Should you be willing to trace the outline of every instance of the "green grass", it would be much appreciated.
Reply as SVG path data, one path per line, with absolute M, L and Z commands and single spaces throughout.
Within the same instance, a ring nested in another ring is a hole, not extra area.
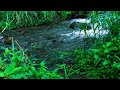
M 0 77 L 4 79 L 60 79 L 64 78 L 57 73 L 58 69 L 59 68 L 57 68 L 52 71 L 48 71 L 46 65 L 45 66 L 45 61 L 43 61 L 39 64 L 39 68 L 37 69 L 36 70 L 35 66 L 32 61 L 34 60 L 30 59 L 29 58 L 25 53 L 25 51 L 20 47 L 19 49 L 21 50 L 19 50 L 14 47 L 14 42 L 12 38 L 12 46 L 9 50 L 9 48 L 5 48 L 1 47 L 3 49 L 0 49 L 4 52 L 0 55 Z
M 86 76 L 91 78 L 95 79 L 99 78 L 100 80 L 101 78 L 108 79 L 113 78 L 111 79 L 116 79 L 120 77 L 119 73 L 120 67 L 119 68 L 120 62 L 120 38 L 116 38 L 115 36 L 115 38 L 108 42 L 103 43 L 105 44 L 97 43 L 97 45 L 93 48 L 92 48 L 89 50 L 80 50 L 78 49 L 74 51 L 70 54 L 70 57 L 74 59 L 76 62 L 75 67 L 76 65 L 77 69 L 80 69 L 80 73 L 85 72 Z
M 96 22 L 97 22 L 104 28 L 110 30 L 110 32 L 107 36 L 105 40 L 105 37 L 103 40 L 99 39 L 96 39 L 92 47 L 88 50 L 81 49 L 83 50 L 77 49 L 72 51 L 66 52 L 66 53 L 62 55 L 63 61 L 65 56 L 66 58 L 66 56 L 73 59 L 76 64 L 74 64 L 74 70 L 79 70 L 79 75 L 83 75 L 82 74 L 86 75 L 86 77 L 93 79 L 119 79 L 120 77 L 120 43 L 120 27 L 119 23 L 120 19 L 120 13 L 116 11 L 101 12 L 97 12 L 93 11 L 95 12 L 91 12 L 91 18 L 93 23 Z M 101 14 L 98 14 L 99 13 Z
M 8 30 L 16 28 L 24 27 L 33 26 L 37 26 L 50 23 L 54 21 L 56 19 L 60 17 L 62 19 L 67 18 L 67 17 L 70 13 L 70 11 L 61 11 L 63 12 L 57 11 L 0 11 L 0 22 L 1 20 L 0 25 L 0 30 L 2 30 L 6 27 L 7 27 L 6 29 Z
M 57 64 L 58 68 L 55 69 L 51 71 L 49 71 L 44 61 L 40 63 L 39 62 L 39 67 L 40 68 L 36 69 L 34 64 L 33 63 L 34 58 L 30 59 L 26 54 L 25 50 L 24 50 L 17 44 L 20 47 L 17 50 L 15 46 L 14 48 L 14 43 L 18 43 L 17 42 L 12 40 L 12 44 L 11 48 L 6 48 L 1 46 L 0 63 L 0 77 L 7 79 L 64 79 L 68 79 L 75 75 L 85 75 L 87 79 L 88 78 L 93 79 L 119 79 L 120 77 L 120 26 L 120 12 L 118 11 L 91 11 L 90 15 L 92 22 L 93 23 L 97 22 L 100 25 L 105 29 L 111 30 L 110 31 L 110 32 L 107 36 L 107 37 L 102 40 L 100 39 L 95 39 L 95 41 L 91 47 L 87 50 L 82 49 L 78 49 L 67 52 L 63 52 L 59 53 L 61 54 L 60 60 L 63 62 L 65 61 L 67 57 L 71 58 L 71 59 L 74 63 L 70 66 L 64 63 L 62 64 Z M 69 11 L 62 11 L 64 12 L 58 11 L 30 11 L 1 11 L 0 14 L 0 20 L 1 20 L 0 24 L 0 28 L 1 32 L 15 28 L 17 28 L 27 26 L 36 26 L 49 23 L 59 16 L 62 18 L 67 18 L 67 16 L 72 13 Z M 55 54 L 51 61 L 54 61 L 56 64 L 58 61 L 57 56 Z M 59 70 L 63 70 L 62 75 L 63 73 L 62 77 L 59 73 L 58 74 Z

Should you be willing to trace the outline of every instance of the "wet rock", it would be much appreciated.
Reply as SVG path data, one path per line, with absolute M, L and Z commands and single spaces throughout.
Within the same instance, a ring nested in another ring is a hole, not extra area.
M 87 30 L 91 29 L 91 28 L 90 24 L 86 23 L 74 22 L 68 27 L 74 29 L 79 28 L 77 29 Z

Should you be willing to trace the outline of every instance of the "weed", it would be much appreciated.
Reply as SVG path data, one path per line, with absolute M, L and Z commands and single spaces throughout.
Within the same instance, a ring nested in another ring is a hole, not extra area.
M 67 18 L 68 14 L 70 14 L 70 11 L 61 11 L 63 12 L 59 11 L 61 12 L 57 11 L 0 11 L 0 16 L 1 14 L 0 18 L 1 22 L 0 23 L 0 30 L 3 30 L 4 28 L 8 30 L 10 30 L 16 28 L 31 26 L 37 26 L 50 23 L 53 22 L 56 17 L 61 17 L 61 19 L 63 18 Z
M 56 69 L 52 71 L 48 71 L 46 66 L 45 65 L 45 61 L 43 61 L 39 64 L 39 68 L 37 70 L 34 66 L 32 62 L 32 59 L 29 59 L 27 55 L 25 53 L 23 49 L 21 47 L 19 51 L 14 47 L 14 42 L 12 38 L 12 47 L 11 49 L 5 48 L 3 53 L 1 54 L 0 59 L 0 77 L 4 78 L 5 79 L 59 79 L 63 77 L 61 76 L 57 73 L 58 69 Z
M 24 50 L 20 47 L 20 45 L 16 42 L 19 47 L 19 51 L 18 49 L 14 47 L 14 41 L 12 38 L 12 47 L 10 48 L 6 48 L 1 46 L 0 61 L 0 77 L 7 79 L 60 79 L 64 78 L 62 77 L 63 75 L 65 79 L 69 79 L 70 78 L 76 74 L 81 75 L 83 74 L 92 79 L 119 79 L 120 77 L 120 30 L 119 23 L 120 19 L 120 15 L 119 11 L 94 11 L 90 13 L 91 23 L 94 23 L 93 24 L 97 22 L 97 26 L 96 28 L 102 27 L 103 29 L 110 30 L 110 32 L 107 36 L 107 37 L 100 39 L 101 38 L 96 39 L 92 46 L 88 49 L 78 49 L 67 52 L 62 52 L 59 58 L 63 62 L 61 65 L 59 63 L 57 68 L 51 71 L 48 71 L 44 61 L 41 62 L 38 69 L 35 68 L 35 66 L 32 61 L 36 58 L 30 58 L 26 55 Z M 7 29 L 12 29 L 17 27 L 18 28 L 24 26 L 31 26 L 40 25 L 45 23 L 45 24 L 53 21 L 56 15 L 63 17 L 61 18 L 66 18 L 70 13 L 71 15 L 71 11 L 62 11 L 64 12 L 58 11 L 59 12 L 51 11 L 2 11 L 0 13 L 1 14 L 0 21 L 1 19 L 0 27 L 1 33 Z M 70 66 L 64 63 L 69 57 L 74 63 L 70 64 Z M 64 73 L 63 74 L 62 76 L 58 74 L 58 70 L 62 69 Z M 54 56 L 52 60 L 56 62 L 57 62 L 58 58 L 56 57 L 59 55 L 54 55 Z M 34 48 L 38 48 L 36 44 Z M 37 60 L 39 60 L 39 59 L 35 59 Z

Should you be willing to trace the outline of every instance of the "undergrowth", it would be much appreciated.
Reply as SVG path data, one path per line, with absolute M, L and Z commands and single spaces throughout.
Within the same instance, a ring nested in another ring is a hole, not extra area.
M 93 11 L 91 14 L 91 18 L 93 23 L 97 22 L 97 23 L 105 29 L 110 30 L 110 31 L 106 38 L 102 39 L 96 39 L 91 48 L 87 49 L 88 50 L 80 49 L 72 50 L 71 52 L 67 52 L 64 54 L 63 55 L 63 60 L 66 57 L 72 58 L 73 61 L 77 63 L 75 64 L 74 65 L 74 70 L 79 70 L 79 75 L 84 75 L 87 77 L 85 78 L 94 79 L 119 79 L 120 77 L 120 43 L 120 27 L 119 23 L 120 19 L 120 13 L 116 11 L 104 11 L 96 12 L 98 11 Z
M 12 38 L 12 46 L 11 48 L 7 48 L 1 47 L 1 50 L 0 50 L 2 53 L 0 55 L 0 77 L 4 79 L 58 79 L 62 78 L 60 79 L 64 78 L 57 73 L 58 69 L 59 68 L 57 68 L 52 71 L 48 71 L 46 65 L 45 66 L 45 61 L 43 61 L 39 64 L 39 68 L 37 69 L 36 70 L 34 63 L 33 65 L 32 59 L 28 59 L 30 58 L 25 54 L 25 52 L 20 46 L 19 50 L 20 49 L 19 51 L 18 49 L 14 47 L 14 42 Z
M 5 29 L 9 30 L 22 27 L 35 26 L 37 26 L 50 23 L 54 21 L 56 21 L 54 20 L 60 17 L 62 19 L 63 17 L 63 19 L 67 18 L 67 16 L 72 12 L 68 11 L 0 11 L 0 22 L 1 20 L 0 25 L 0 30 L 2 30 L 7 26 L 9 27 Z M 10 24 L 9 26 L 7 25 Z
M 23 49 L 19 47 L 19 50 L 14 47 L 14 42 L 12 38 L 12 48 L 7 48 L 1 47 L 0 60 L 0 76 L 1 78 L 10 79 L 61 79 L 65 78 L 68 79 L 77 74 L 78 76 L 83 75 L 90 79 L 120 79 L 120 28 L 120 24 L 119 26 L 120 18 L 120 12 L 118 11 L 92 11 L 90 15 L 92 22 L 93 23 L 97 22 L 98 23 L 98 27 L 101 26 L 105 29 L 110 30 L 110 31 L 105 40 L 99 39 L 95 39 L 95 41 L 92 46 L 88 49 L 87 50 L 83 49 L 78 49 L 67 52 L 63 52 L 62 51 L 60 60 L 63 62 L 67 60 L 68 56 L 72 62 L 71 66 L 67 66 L 65 63 L 56 65 L 59 67 L 51 71 L 48 70 L 46 66 L 44 61 L 41 62 L 38 69 L 35 68 L 35 66 L 30 58 L 26 55 L 24 50 Z M 9 29 L 16 28 L 24 26 L 32 26 L 39 25 L 45 23 L 51 22 L 55 17 L 56 14 L 61 16 L 65 16 L 62 18 L 66 18 L 71 12 L 64 11 L 62 12 L 58 11 L 57 13 L 54 11 L 41 11 L 43 12 L 37 11 L 18 11 L 14 12 L 8 11 L 1 11 L 0 14 L 0 19 L 1 21 L 0 26 L 0 30 L 5 31 L 3 30 Z M 59 69 L 60 71 L 62 68 L 63 71 L 62 76 L 58 73 Z M 58 60 L 56 56 L 53 61 L 58 63 Z
M 120 67 L 120 38 L 116 38 L 116 37 L 111 40 L 112 41 L 106 42 L 103 44 L 98 43 L 95 47 L 88 50 L 81 50 L 77 49 L 72 51 L 71 54 L 69 51 L 68 53 L 69 57 L 70 57 L 77 63 L 74 65 L 75 69 L 79 69 L 80 70 L 79 74 L 80 74 L 84 73 L 87 77 L 95 79 L 118 79 L 120 76 L 119 72 L 120 68 L 119 65 Z

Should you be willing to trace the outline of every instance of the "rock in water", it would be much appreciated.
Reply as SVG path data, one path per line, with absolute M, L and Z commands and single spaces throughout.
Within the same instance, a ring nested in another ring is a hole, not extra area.
M 70 28 L 75 29 L 75 27 L 79 27 L 78 26 L 77 22 L 73 22 L 69 27 Z
M 78 28 L 82 30 L 87 30 L 91 29 L 91 27 L 89 23 L 82 23 L 78 22 L 74 22 L 68 27 L 73 29 Z

